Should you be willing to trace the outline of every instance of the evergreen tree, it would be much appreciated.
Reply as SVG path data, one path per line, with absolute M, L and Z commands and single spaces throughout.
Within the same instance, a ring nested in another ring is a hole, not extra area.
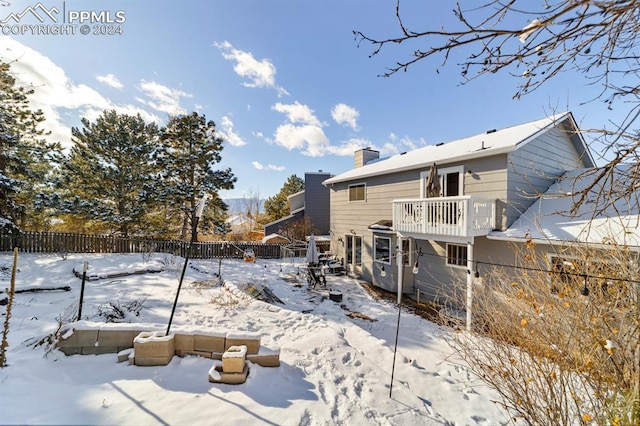
M 93 124 L 86 119 L 82 119 L 83 129 L 72 128 L 74 145 L 71 149 L 69 155 L 62 163 L 61 183 L 66 193 L 64 208 L 67 213 L 89 220 L 89 226 L 116 231 L 125 236 L 143 229 L 145 224 L 145 217 L 150 206 L 154 190 L 154 175 L 156 171 L 152 156 L 158 131 L 156 124 L 146 124 L 139 114 L 135 116 L 123 114 L 111 110 L 105 111 Z
M 264 204 L 264 210 L 270 221 L 275 221 L 290 214 L 290 205 L 287 197 L 303 190 L 304 188 L 304 180 L 294 174 L 289 177 L 280 190 L 279 193 L 272 197 L 267 198 Z
M 20 225 L 24 226 L 26 219 L 33 210 L 33 206 L 43 206 L 44 195 L 43 190 L 47 185 L 47 175 L 51 170 L 48 156 L 60 149 L 59 144 L 47 144 L 42 140 L 43 130 L 38 128 L 44 120 L 43 112 L 29 110 L 29 97 L 34 89 L 17 86 L 14 78 L 10 73 L 10 65 L 0 61 L 0 231 L 14 233 L 18 232 Z
M 216 227 L 224 217 L 227 207 L 218 195 L 220 189 L 233 189 L 236 178 L 230 169 L 216 170 L 214 166 L 221 161 L 221 153 L 224 141 L 216 131 L 214 121 L 206 121 L 205 116 L 194 112 L 188 115 L 180 115 L 172 117 L 160 134 L 161 145 L 156 155 L 157 162 L 160 167 L 160 197 L 164 202 L 166 207 L 181 213 L 183 224 L 181 238 L 186 239 L 189 232 L 192 239 L 197 241 L 197 223 L 195 219 L 196 205 L 204 193 L 209 194 L 209 199 L 202 224 L 207 228 Z

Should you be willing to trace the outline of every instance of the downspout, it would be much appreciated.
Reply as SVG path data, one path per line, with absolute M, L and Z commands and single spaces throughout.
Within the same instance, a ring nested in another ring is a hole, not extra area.
M 398 305 L 401 303 L 403 288 L 403 275 L 404 267 L 403 263 L 402 242 L 403 239 L 400 233 L 397 233 L 397 254 L 396 258 L 398 267 L 398 278 L 397 301 Z
M 467 244 L 467 277 L 466 312 L 466 330 L 471 333 L 472 329 L 472 310 L 473 288 L 473 283 L 474 279 L 473 268 L 474 261 L 473 250 L 473 242 Z

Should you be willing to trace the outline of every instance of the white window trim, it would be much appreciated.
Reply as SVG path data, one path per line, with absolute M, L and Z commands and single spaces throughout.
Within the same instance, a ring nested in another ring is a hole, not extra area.
M 445 262 L 447 267 L 449 267 L 459 269 L 467 269 L 468 257 L 468 248 L 465 244 L 447 243 L 446 242 L 445 251 Z M 449 263 L 449 246 L 465 247 L 467 250 L 467 261 L 464 265 L 460 265 L 454 264 Z
M 440 189 L 444 188 L 443 179 L 444 175 L 457 172 L 460 176 L 459 183 L 459 194 L 464 195 L 464 165 L 455 166 L 438 169 L 438 174 L 440 182 Z M 430 169 L 420 173 L 420 198 L 428 198 L 425 190 L 426 182 L 430 173 Z
M 392 241 L 390 237 L 374 235 L 373 242 L 373 246 L 374 250 L 373 257 L 374 262 L 389 265 L 391 264 L 391 259 L 393 256 L 393 250 Z M 377 259 L 377 250 L 376 239 L 379 238 L 388 240 L 389 244 L 389 260 L 385 261 Z
M 360 183 L 356 183 L 348 185 L 347 194 L 347 201 L 350 203 L 366 202 L 367 198 L 367 187 L 366 182 L 362 182 Z M 356 186 L 363 186 L 364 188 L 364 198 L 361 200 L 351 200 L 350 197 L 350 191 L 351 187 L 355 187 Z

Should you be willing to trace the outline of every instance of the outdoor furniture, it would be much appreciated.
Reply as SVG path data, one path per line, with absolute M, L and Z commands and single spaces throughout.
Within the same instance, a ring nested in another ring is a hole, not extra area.
M 342 275 L 346 273 L 346 269 L 342 263 L 342 261 L 334 260 L 330 260 L 332 261 L 327 262 L 326 267 L 329 273 L 336 275 Z
M 316 264 L 310 264 L 307 268 L 307 281 L 310 287 L 314 289 L 317 285 L 321 285 L 326 288 L 326 278 L 322 272 L 322 268 Z

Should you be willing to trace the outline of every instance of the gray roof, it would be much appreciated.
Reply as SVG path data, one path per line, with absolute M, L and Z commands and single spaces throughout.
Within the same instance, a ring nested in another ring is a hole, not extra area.
M 558 126 L 562 121 L 567 121 L 570 129 L 577 132 L 578 128 L 570 111 L 550 117 L 498 130 L 491 130 L 484 133 L 442 144 L 425 146 L 406 153 L 400 154 L 353 169 L 325 180 L 324 185 L 361 179 L 372 176 L 388 174 L 425 167 L 425 165 L 450 163 L 454 161 L 460 161 L 514 151 L 550 128 Z M 580 133 L 574 133 L 579 140 L 577 148 L 585 153 L 585 160 L 588 166 L 593 166 L 594 162 Z

